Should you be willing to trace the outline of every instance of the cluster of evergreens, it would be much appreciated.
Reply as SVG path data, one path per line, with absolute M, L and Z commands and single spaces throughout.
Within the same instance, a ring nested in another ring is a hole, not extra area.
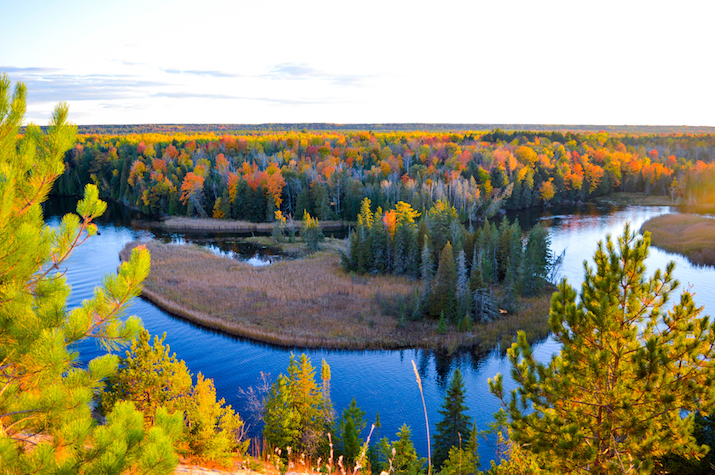
M 315 368 L 304 354 L 297 359 L 292 355 L 285 375 L 281 374 L 265 396 L 262 415 L 265 425 L 263 434 L 271 452 L 277 455 L 274 462 L 283 471 L 291 460 L 305 460 L 305 456 L 347 472 L 364 470 L 368 473 L 386 472 L 398 475 L 420 475 L 425 473 L 427 460 L 418 456 L 411 438 L 411 429 L 404 424 L 397 434 L 397 440 L 391 441 L 385 436 L 375 443 L 380 426 L 379 413 L 368 432 L 366 414 L 358 407 L 355 398 L 336 420 L 330 399 L 330 368 L 323 360 L 321 372 L 322 385 L 316 383 Z M 446 393 L 433 443 L 433 466 L 443 475 L 478 474 L 479 463 L 477 427 L 470 422 L 466 413 L 464 380 L 459 369 L 456 369 Z
M 512 223 L 504 216 L 499 226 L 487 221 L 473 232 L 469 232 L 460 222 L 457 210 L 445 201 L 439 201 L 417 222 L 419 215 L 408 203 L 398 202 L 395 208 L 384 213 L 379 207 L 373 214 L 367 197 L 362 204 L 355 231 L 351 234 L 349 252 L 342 257 L 345 270 L 361 273 L 389 273 L 422 279 L 421 291 L 403 311 L 405 318 L 418 319 L 427 316 L 457 323 L 464 330 L 471 328 L 472 322 L 491 320 L 497 316 L 499 309 L 513 313 L 518 311 L 519 295 L 534 296 L 541 292 L 555 263 L 549 247 L 548 231 L 538 224 L 524 240 L 518 221 Z M 491 291 L 495 286 L 499 287 L 501 297 L 497 300 Z
M 525 132 L 505 132 L 498 129 L 487 132 L 445 132 L 292 131 L 237 135 L 193 134 L 179 132 L 172 134 L 82 135 L 65 155 L 65 170 L 56 182 L 56 193 L 79 196 L 86 183 L 96 184 L 102 197 L 117 200 L 153 215 L 190 215 L 254 221 L 273 221 L 275 210 L 299 220 L 306 212 L 321 220 L 356 220 L 364 197 L 383 209 L 391 209 L 401 200 L 422 214 L 442 199 L 456 208 L 463 222 L 494 214 L 501 207 L 508 209 L 587 201 L 619 190 L 669 196 L 675 201 L 703 201 L 715 195 L 713 182 L 715 150 L 715 138 L 711 135 L 674 134 L 662 135 L 630 135 L 618 133 Z

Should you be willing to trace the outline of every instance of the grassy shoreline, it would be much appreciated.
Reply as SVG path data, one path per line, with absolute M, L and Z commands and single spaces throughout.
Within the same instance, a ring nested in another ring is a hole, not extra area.
M 193 218 L 172 216 L 162 220 L 152 221 L 142 221 L 138 223 L 144 226 L 170 231 L 190 231 L 213 232 L 258 233 L 271 233 L 273 230 L 274 222 L 269 222 L 257 223 L 245 221 L 229 220 L 210 218 Z M 319 223 L 323 232 L 340 231 L 345 231 L 351 223 L 340 221 L 322 221 Z M 298 233 L 302 227 L 302 221 L 294 221 L 293 224 Z
M 400 305 L 400 299 L 410 294 L 418 283 L 402 277 L 390 276 L 358 276 L 345 273 L 340 266 L 336 250 L 324 250 L 299 260 L 287 260 L 264 267 L 254 267 L 249 264 L 218 256 L 196 246 L 173 245 L 151 241 L 143 242 L 152 254 L 152 270 L 144 285 L 143 297 L 170 313 L 200 325 L 229 334 L 279 346 L 355 350 L 416 348 L 449 350 L 472 349 L 478 352 L 488 351 L 499 345 L 506 348 L 511 343 L 518 330 L 525 330 L 531 340 L 548 336 L 548 315 L 550 295 L 522 300 L 520 315 L 506 315 L 493 322 L 474 325 L 472 331 L 460 332 L 451 324 L 445 334 L 438 333 L 437 322 L 430 320 L 400 323 L 399 318 L 384 309 Z M 123 261 L 139 242 L 131 242 L 120 252 Z
M 617 192 L 596 198 L 596 203 L 609 204 L 620 206 L 638 205 L 643 206 L 676 206 L 679 204 L 671 200 L 670 196 L 658 195 L 647 195 L 643 193 L 627 192 Z
M 651 232 L 651 243 L 656 247 L 685 256 L 690 262 L 696 265 L 715 265 L 715 219 L 708 218 L 693 214 L 666 214 L 652 218 L 644 223 L 641 228 L 641 232 L 647 231 Z

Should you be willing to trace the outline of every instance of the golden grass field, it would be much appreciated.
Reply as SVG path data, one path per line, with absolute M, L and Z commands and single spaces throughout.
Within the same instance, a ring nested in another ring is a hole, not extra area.
M 651 232 L 651 244 L 657 247 L 686 256 L 695 265 L 715 265 L 715 219 L 693 214 L 665 214 L 646 221 L 641 228 L 641 232 L 647 231 Z
M 510 345 L 518 329 L 524 329 L 532 340 L 548 335 L 548 314 L 550 295 L 522 300 L 520 315 L 506 315 L 495 322 L 475 325 L 471 332 L 459 332 L 451 325 L 446 334 L 438 334 L 436 321 L 407 322 L 401 328 L 397 316 L 384 314 L 378 301 L 393 298 L 399 300 L 410 294 L 419 283 L 406 278 L 386 275 L 370 276 L 351 275 L 342 270 L 338 253 L 333 249 L 324 250 L 297 260 L 286 260 L 263 267 L 254 267 L 246 263 L 218 256 L 197 246 L 165 244 L 150 240 L 144 243 L 151 252 L 152 266 L 150 274 L 144 284 L 143 296 L 168 312 L 207 327 L 259 341 L 286 346 L 352 349 L 439 348 L 447 349 L 470 348 L 486 351 L 501 343 L 503 347 Z M 127 244 L 121 255 L 124 260 L 139 242 Z

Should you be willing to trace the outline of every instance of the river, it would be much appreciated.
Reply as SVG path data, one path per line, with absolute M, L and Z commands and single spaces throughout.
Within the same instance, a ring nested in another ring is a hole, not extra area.
M 354 397 L 371 422 L 378 411 L 382 425 L 377 437 L 387 436 L 392 440 L 403 423 L 411 427 L 413 440 L 419 453 L 426 456 L 427 443 L 421 399 L 411 362 L 415 361 L 422 380 L 432 435 L 439 420 L 439 412 L 452 371 L 459 366 L 465 378 L 468 413 L 481 430 L 485 428 L 499 408 L 499 401 L 489 393 L 487 381 L 499 372 L 505 374 L 505 389 L 512 389 L 509 361 L 499 352 L 478 356 L 468 352 L 450 355 L 423 350 L 379 351 L 347 351 L 281 348 L 221 334 L 198 326 L 170 315 L 144 300 L 136 299 L 129 312 L 140 317 L 151 334 L 166 334 L 166 342 L 179 359 L 183 359 L 194 375 L 199 372 L 214 380 L 218 397 L 223 398 L 251 424 L 250 435 L 257 436 L 260 427 L 252 418 L 238 389 L 257 385 L 263 372 L 273 380 L 285 370 L 291 353 L 306 353 L 318 371 L 323 358 L 331 367 L 331 396 L 338 415 Z M 668 207 L 631 207 L 623 208 L 585 206 L 566 210 L 516 215 L 525 231 L 539 220 L 548 227 L 554 253 L 566 252 L 562 274 L 578 291 L 583 280 L 583 261 L 592 257 L 597 242 L 610 233 L 615 237 L 622 234 L 624 222 L 630 221 L 636 230 L 650 217 L 676 211 Z M 210 236 L 191 234 L 164 234 L 157 236 L 154 232 L 132 227 L 132 213 L 116 205 L 110 205 L 108 212 L 97 222 L 101 235 L 92 238 L 75 251 L 67 263 L 67 279 L 72 288 L 68 305 L 70 309 L 92 296 L 93 290 L 105 273 L 115 271 L 119 264 L 118 254 L 127 242 L 140 238 L 158 237 L 167 241 L 200 240 L 205 243 Z M 673 260 L 676 264 L 675 274 L 682 285 L 695 293 L 695 302 L 711 314 L 715 308 L 715 269 L 692 266 L 686 259 L 652 247 L 647 263 L 649 276 L 657 268 L 664 269 L 667 262 Z M 47 203 L 45 210 L 47 224 L 57 226 L 61 214 L 72 210 L 72 200 L 54 199 Z M 546 362 L 559 348 L 558 344 L 550 337 L 535 345 L 535 356 Z M 93 341 L 86 341 L 77 346 L 82 365 L 104 351 Z M 495 449 L 490 442 L 482 442 L 479 450 L 483 468 L 495 457 Z M 216 252 L 236 252 L 215 247 Z

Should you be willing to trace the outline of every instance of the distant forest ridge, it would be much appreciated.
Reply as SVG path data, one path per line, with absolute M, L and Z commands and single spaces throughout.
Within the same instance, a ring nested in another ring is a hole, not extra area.
M 110 135 L 143 134 L 203 133 L 212 132 L 223 134 L 240 133 L 266 133 L 284 131 L 344 131 L 402 132 L 409 131 L 443 132 L 488 131 L 499 129 L 506 131 L 549 131 L 583 133 L 595 133 L 599 132 L 633 134 L 637 135 L 682 134 L 715 134 L 715 127 L 703 126 L 661 126 L 639 125 L 575 125 L 553 124 L 457 124 L 435 123 L 398 123 L 364 124 L 310 123 L 270 123 L 266 124 L 136 124 L 114 125 L 78 125 L 79 134 L 106 134 Z

